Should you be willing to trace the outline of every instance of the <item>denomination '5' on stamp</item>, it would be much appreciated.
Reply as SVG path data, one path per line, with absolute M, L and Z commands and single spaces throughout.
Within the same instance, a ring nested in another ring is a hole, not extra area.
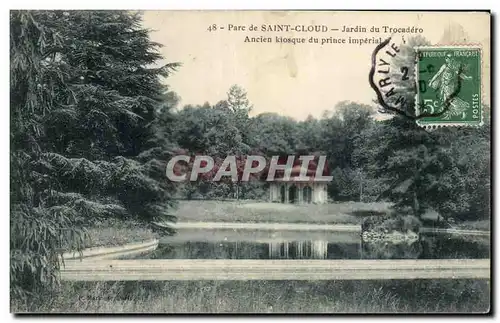
M 481 81 L 481 51 L 479 47 L 457 46 L 441 46 L 437 47 L 416 47 L 417 56 L 416 69 L 415 69 L 417 85 L 416 106 L 417 123 L 423 127 L 444 126 L 473 126 L 482 124 Z

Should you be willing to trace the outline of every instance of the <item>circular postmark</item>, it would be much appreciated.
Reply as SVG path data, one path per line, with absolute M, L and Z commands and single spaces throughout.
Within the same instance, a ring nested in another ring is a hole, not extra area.
M 416 54 L 412 47 L 402 35 L 393 35 L 376 46 L 372 54 L 371 61 L 371 67 L 369 77 L 370 84 L 377 96 L 378 103 L 387 111 L 403 115 L 410 118 L 415 118 L 414 100 L 415 90 L 415 70 Z

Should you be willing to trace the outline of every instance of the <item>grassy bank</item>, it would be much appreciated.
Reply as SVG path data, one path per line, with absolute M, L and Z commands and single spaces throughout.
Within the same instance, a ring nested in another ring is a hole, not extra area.
M 263 202 L 248 200 L 236 201 L 194 200 L 192 201 L 180 201 L 177 209 L 171 212 L 181 222 L 236 222 L 259 223 L 265 222 L 286 223 L 335 224 L 360 224 L 364 217 L 374 215 L 380 215 L 389 213 L 391 204 L 386 202 L 363 203 L 359 202 L 343 202 L 339 203 L 299 205 Z M 490 231 L 490 220 L 485 220 L 459 222 L 454 224 L 452 228 L 461 229 Z M 424 218 L 431 227 L 433 221 L 437 220 L 433 214 Z
M 89 237 L 86 241 L 85 248 L 106 246 L 107 247 L 123 245 L 129 243 L 147 241 L 155 238 L 155 234 L 150 230 L 144 227 L 144 224 L 140 224 L 128 221 L 123 222 L 114 220 L 109 220 L 98 224 L 87 229 Z
M 489 281 L 467 280 L 431 280 L 395 281 L 260 281 L 194 281 L 146 282 L 116 282 L 64 283 L 60 290 L 38 302 L 12 304 L 12 310 L 16 312 L 75 313 L 264 313 L 311 313 L 414 312 L 427 313 L 446 312 L 479 313 L 488 311 L 490 302 L 489 293 Z
M 219 221 L 224 222 L 278 222 L 287 223 L 352 224 L 359 224 L 363 216 L 380 214 L 388 211 L 390 204 L 386 203 L 367 203 L 353 202 L 337 203 L 318 205 L 313 204 L 307 205 L 298 205 L 249 201 L 180 201 L 178 209 L 173 211 L 173 215 L 177 216 L 178 221 L 189 222 L 215 222 Z

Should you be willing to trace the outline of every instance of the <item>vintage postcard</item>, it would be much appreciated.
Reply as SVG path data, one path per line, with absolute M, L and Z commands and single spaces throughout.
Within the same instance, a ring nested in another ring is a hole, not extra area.
M 487 11 L 169 11 L 35 10 L 10 12 L 10 304 L 12 313 L 393 313 L 490 313 L 491 125 L 491 14 Z

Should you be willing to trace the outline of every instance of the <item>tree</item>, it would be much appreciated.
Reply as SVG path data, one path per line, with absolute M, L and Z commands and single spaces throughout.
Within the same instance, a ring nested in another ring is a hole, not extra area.
M 357 140 L 362 132 L 373 123 L 373 117 L 374 110 L 372 106 L 352 102 L 344 101 L 337 104 L 333 113 L 329 115 L 325 113 L 324 117 L 321 137 L 323 140 L 321 150 L 326 153 L 329 166 L 336 174 L 333 181 L 329 186 L 329 193 L 334 199 L 353 200 L 359 200 L 361 187 L 365 178 L 363 174 L 364 164 L 357 162 L 354 158 L 354 154 Z
M 442 198 L 442 194 L 435 194 L 431 196 L 445 216 L 451 216 L 459 219 L 466 220 L 488 219 L 490 215 L 490 191 L 491 187 L 490 150 L 490 133 L 487 129 L 487 125 L 480 128 L 465 129 L 440 129 L 438 131 L 440 142 L 448 147 L 447 152 L 453 161 L 453 168 L 447 170 L 443 175 L 446 178 L 456 173 L 455 179 L 449 187 L 450 195 L 448 199 L 439 201 L 438 198 Z
M 11 157 L 12 161 L 11 194 L 11 292 L 19 296 L 50 286 L 57 282 L 56 272 L 60 265 L 57 253 L 59 249 L 80 249 L 82 245 L 84 228 L 100 218 L 116 217 L 122 219 L 134 219 L 147 223 L 168 219 L 167 208 L 171 205 L 170 192 L 172 188 L 166 184 L 164 170 L 171 145 L 168 133 L 161 130 L 168 122 L 168 103 L 162 103 L 169 94 L 158 77 L 167 77 L 177 64 L 152 67 L 161 57 L 157 51 L 159 45 L 148 40 L 148 30 L 142 29 L 140 15 L 123 12 L 100 11 L 88 12 L 36 11 L 38 12 L 11 12 Z
M 229 154 L 239 154 L 243 147 L 240 131 L 232 121 L 231 117 L 226 110 L 213 108 L 209 105 L 205 106 L 192 106 L 188 105 L 176 115 L 176 123 L 174 131 L 174 136 L 180 146 L 193 153 L 200 153 L 207 154 L 213 157 L 224 157 Z
M 43 153 L 42 147 L 44 134 L 43 119 L 45 115 L 51 112 L 58 103 L 57 95 L 66 96 L 71 90 L 65 85 L 64 66 L 54 59 L 58 48 L 64 40 L 56 30 L 57 25 L 53 14 L 39 11 L 35 16 L 28 12 L 11 12 L 10 56 L 11 60 L 10 72 L 11 76 L 10 92 L 11 96 L 11 148 L 10 152 L 11 166 L 10 188 L 11 204 L 10 247 L 10 274 L 11 296 L 23 299 L 31 295 L 30 291 L 36 291 L 56 280 L 55 272 L 59 267 L 55 250 L 62 245 L 69 245 L 76 250 L 81 249 L 84 238 L 84 232 L 74 225 L 74 216 L 76 212 L 60 207 L 47 207 L 43 201 L 47 199 L 41 196 L 43 183 L 50 189 L 50 184 L 46 185 L 48 175 L 38 172 L 34 164 L 41 161 Z
M 252 111 L 253 107 L 248 100 L 246 91 L 241 87 L 237 85 L 232 85 L 229 90 L 227 94 L 227 107 L 232 111 L 232 115 L 234 123 L 239 130 L 242 138 L 242 141 L 248 145 L 251 145 L 251 139 L 248 135 L 250 127 L 249 122 L 250 122 L 249 113 Z
M 174 130 L 174 136 L 181 147 L 186 150 L 188 154 L 197 155 L 207 155 L 213 158 L 217 162 L 214 168 L 215 172 L 222 161 L 229 155 L 239 156 L 248 151 L 248 146 L 243 143 L 242 138 L 241 131 L 234 122 L 234 117 L 233 113 L 227 106 L 227 101 L 221 101 L 213 107 L 208 104 L 201 106 L 185 106 L 176 116 L 176 124 Z M 199 196 L 224 197 L 236 190 L 236 196 L 238 196 L 238 185 L 226 180 L 219 183 L 214 183 L 202 179 L 195 183 L 184 183 L 179 186 L 183 187 L 185 198 L 191 199 L 199 194 Z
M 253 118 L 252 126 L 249 132 L 254 143 L 253 148 L 263 152 L 263 154 L 267 156 L 287 154 L 295 154 L 296 150 L 299 145 L 299 134 L 296 120 L 290 117 L 283 116 L 273 113 L 263 113 Z
M 248 115 L 251 111 L 253 107 L 248 100 L 246 91 L 241 87 L 235 84 L 231 86 L 227 94 L 227 101 L 229 109 L 234 113 L 240 113 Z
M 319 120 L 309 115 L 305 121 L 300 122 L 299 121 L 297 125 L 298 129 L 298 137 L 301 139 L 299 144 L 300 148 L 309 151 L 319 151 L 324 148 L 323 139 L 323 120 Z
M 416 125 L 414 121 L 398 115 L 392 119 L 377 123 L 363 132 L 356 143 L 355 158 L 366 166 L 368 177 L 380 180 L 381 191 L 378 199 L 387 199 L 394 202 L 394 207 L 401 211 L 407 211 L 418 218 L 431 209 L 436 211 L 444 217 L 470 219 L 487 218 L 489 214 L 489 133 L 479 129 L 466 129 L 444 128 L 429 133 Z

